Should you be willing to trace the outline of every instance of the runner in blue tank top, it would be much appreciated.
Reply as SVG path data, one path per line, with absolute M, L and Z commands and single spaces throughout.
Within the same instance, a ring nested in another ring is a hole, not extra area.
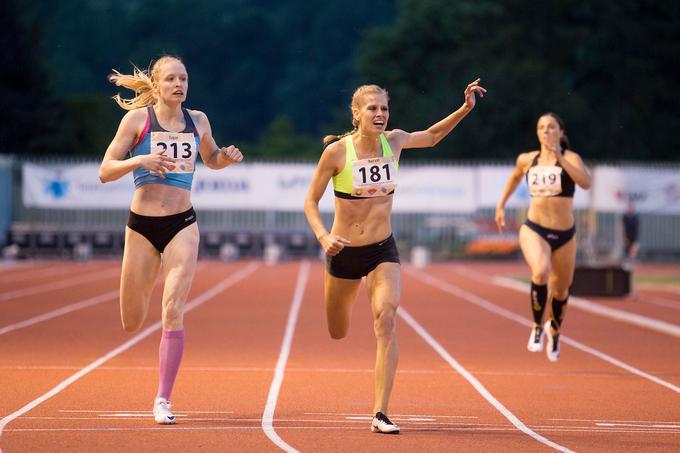
M 152 290 L 161 266 L 165 277 L 162 301 L 162 334 L 159 351 L 159 386 L 153 407 L 155 421 L 160 424 L 175 424 L 169 399 L 182 356 L 184 343 L 183 310 L 195 272 L 198 252 L 199 232 L 190 196 L 196 158 L 199 153 L 206 167 L 220 170 L 243 159 L 240 150 L 233 146 L 219 148 L 214 141 L 207 116 L 203 112 L 181 108 L 188 92 L 188 74 L 181 59 L 171 56 L 164 56 L 155 62 L 148 74 L 135 67 L 133 75 L 113 74 L 109 78 L 115 84 L 135 91 L 136 97 L 123 100 L 118 94 L 114 98 L 119 105 L 129 112 L 123 117 L 116 134 L 105 154 L 98 174 L 103 183 L 115 180 L 133 171 L 136 189 L 132 201 L 126 230 L 120 287 L 120 312 L 124 329 L 130 332 L 138 330 L 145 320 Z
M 546 355 L 553 363 L 560 358 L 559 335 L 568 299 L 568 292 L 572 282 L 575 267 L 576 247 L 573 208 L 573 198 L 576 184 L 585 190 L 591 187 L 591 177 L 578 154 L 568 149 L 569 145 L 563 120 L 554 113 L 549 112 L 539 118 L 536 131 L 541 146 L 541 150 L 522 153 L 517 159 L 516 167 L 507 182 L 497 206 L 495 218 L 501 232 L 505 227 L 504 205 L 524 176 L 528 184 L 531 200 L 525 224 L 520 227 L 519 236 L 520 247 L 531 270 L 531 287 L 530 296 L 534 322 L 527 345 L 529 352 L 540 352 L 543 348 L 543 338 L 547 337 Z M 551 299 L 551 318 L 543 325 L 543 316 L 547 301 Z

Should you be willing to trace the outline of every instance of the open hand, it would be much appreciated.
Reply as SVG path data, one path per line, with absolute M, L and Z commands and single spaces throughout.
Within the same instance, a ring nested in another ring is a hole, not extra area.
M 479 78 L 467 85 L 464 93 L 465 97 L 465 104 L 469 109 L 473 109 L 476 104 L 476 95 L 479 95 L 482 99 L 487 91 L 486 89 L 479 85 L 481 79 Z

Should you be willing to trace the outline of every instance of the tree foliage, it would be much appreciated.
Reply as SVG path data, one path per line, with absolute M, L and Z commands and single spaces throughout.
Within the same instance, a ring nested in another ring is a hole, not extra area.
M 558 0 L 531 2 L 512 0 L 397 0 L 309 2 L 305 0 L 173 0 L 158 2 L 139 0 L 34 0 L 30 2 L 7 0 L 0 3 L 4 25 L 0 30 L 3 87 L 0 152 L 102 155 L 124 112 L 109 99 L 118 90 L 105 79 L 112 69 L 129 72 L 133 63 L 143 68 L 164 53 L 182 56 L 191 76 L 187 107 L 206 111 L 219 144 L 236 144 L 258 156 L 292 157 L 319 156 L 321 136 L 351 129 L 348 105 L 355 86 L 366 82 L 382 84 L 391 92 L 391 126 L 411 130 L 424 129 L 461 105 L 464 86 L 478 76 L 489 90 L 488 96 L 438 149 L 417 156 L 480 158 L 508 157 L 537 146 L 533 127 L 540 112 L 554 111 L 565 118 L 574 149 L 591 159 L 678 160 L 680 98 L 676 94 L 680 77 L 673 61 L 680 52 L 680 4 L 667 0 L 651 2 L 640 0 L 577 2 Z
M 509 157 L 528 149 L 536 149 L 535 123 L 541 112 L 554 111 L 564 118 L 573 148 L 589 159 L 636 159 L 677 160 L 680 140 L 675 132 L 680 126 L 680 97 L 673 95 L 680 79 L 677 67 L 669 63 L 680 54 L 679 6 L 677 2 L 647 2 L 643 0 L 624 0 L 617 2 L 573 2 L 566 0 L 531 2 L 515 0 L 400 0 L 396 25 L 375 32 L 364 42 L 361 52 L 361 69 L 365 79 L 385 85 L 391 93 L 392 126 L 412 130 L 425 128 L 460 105 L 465 85 L 479 76 L 490 93 L 442 146 L 437 157 Z

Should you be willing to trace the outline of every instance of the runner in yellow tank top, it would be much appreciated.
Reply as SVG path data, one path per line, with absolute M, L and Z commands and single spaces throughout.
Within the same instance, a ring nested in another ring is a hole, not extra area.
M 355 130 L 342 136 L 330 136 L 323 140 L 326 146 L 319 162 L 305 201 L 306 216 L 327 257 L 324 290 L 328 328 L 332 338 L 341 339 L 348 333 L 351 311 L 362 277 L 366 278 L 374 321 L 374 331 L 377 341 L 375 373 L 375 396 L 371 431 L 383 433 L 399 433 L 399 427 L 391 422 L 386 415 L 398 360 L 398 351 L 395 328 L 395 319 L 400 297 L 400 272 L 399 257 L 390 222 L 393 194 L 397 185 L 398 160 L 403 149 L 433 147 L 453 130 L 462 119 L 475 107 L 477 94 L 482 97 L 486 91 L 476 79 L 466 87 L 464 105 L 426 130 L 408 133 L 402 130 L 386 130 L 389 115 L 387 91 L 375 85 L 360 86 L 354 93 L 351 106 Z M 335 214 L 330 233 L 324 225 L 319 212 L 318 204 L 331 178 L 335 189 Z

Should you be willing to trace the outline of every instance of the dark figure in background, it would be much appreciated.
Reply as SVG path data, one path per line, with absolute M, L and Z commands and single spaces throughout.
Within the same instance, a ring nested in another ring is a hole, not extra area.
M 637 255 L 639 248 L 638 235 L 639 237 L 639 219 L 632 201 L 628 201 L 626 213 L 622 216 L 622 222 L 624 242 L 624 253 L 625 251 L 624 260 L 625 264 L 632 265 Z

